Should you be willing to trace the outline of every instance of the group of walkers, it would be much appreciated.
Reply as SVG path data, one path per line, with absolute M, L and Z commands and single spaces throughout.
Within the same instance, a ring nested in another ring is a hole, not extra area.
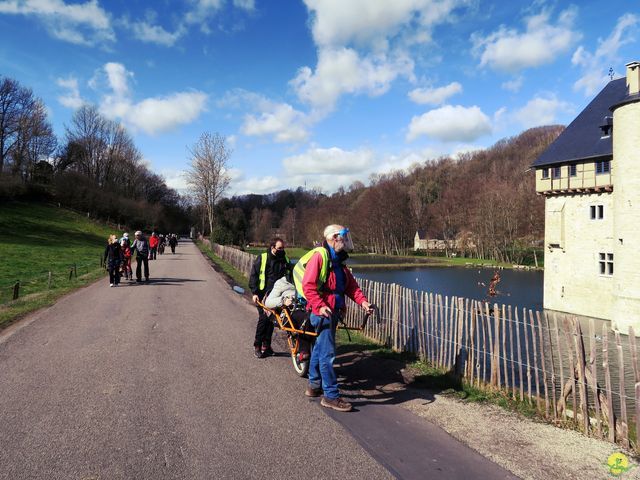
M 353 247 L 349 229 L 341 225 L 332 224 L 326 227 L 323 232 L 324 242 L 303 256 L 293 269 L 286 255 L 284 241 L 280 238 L 273 239 L 265 252 L 258 256 L 252 268 L 249 283 L 254 303 L 261 303 L 269 308 L 288 307 L 297 297 L 305 302 L 310 322 L 317 334 L 310 358 L 308 385 L 304 394 L 309 397 L 322 397 L 320 405 L 342 412 L 351 411 L 352 405 L 340 397 L 336 373 L 333 365 L 336 353 L 335 338 L 337 326 L 345 311 L 347 296 L 359 305 L 369 314 L 372 308 L 350 271 L 344 263 Z M 275 324 L 262 307 L 257 306 L 258 318 L 254 343 L 254 355 L 258 358 L 264 358 L 274 354 L 271 344 Z
M 143 282 L 142 275 L 144 270 L 144 281 L 149 282 L 149 260 L 156 260 L 157 252 L 164 253 L 164 246 L 168 243 L 174 255 L 178 239 L 176 234 L 157 235 L 154 231 L 148 241 L 141 231 L 135 231 L 133 242 L 129 238 L 129 234 L 125 232 L 120 239 L 114 234 L 110 235 L 104 254 L 104 264 L 109 273 L 110 287 L 117 287 L 120 283 L 121 276 L 133 283 L 133 273 L 131 265 L 131 261 L 135 253 L 136 267 L 136 282 Z

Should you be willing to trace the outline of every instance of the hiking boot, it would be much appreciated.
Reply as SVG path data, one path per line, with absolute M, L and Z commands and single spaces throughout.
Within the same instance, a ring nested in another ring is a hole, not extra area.
M 352 406 L 350 403 L 343 400 L 339 397 L 335 399 L 330 399 L 323 396 L 321 403 L 322 406 L 328 408 L 341 412 L 348 412 L 352 410 Z
M 323 392 L 322 388 L 318 387 L 319 388 L 314 388 L 308 385 L 305 391 L 305 396 L 313 398 L 321 396 Z
M 257 358 L 264 358 L 263 352 L 262 351 L 260 347 L 255 347 L 254 352 L 254 356 Z

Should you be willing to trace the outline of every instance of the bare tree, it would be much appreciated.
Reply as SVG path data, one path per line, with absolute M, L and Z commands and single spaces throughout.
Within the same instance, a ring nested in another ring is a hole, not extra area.
M 231 152 L 226 143 L 226 138 L 217 133 L 204 132 L 193 147 L 189 149 L 191 157 L 191 169 L 185 173 L 187 182 L 197 202 L 203 206 L 207 216 L 210 234 L 214 229 L 215 205 L 222 197 L 229 185 L 230 179 L 228 172 L 228 162 Z
M 32 126 L 34 118 L 46 123 L 46 112 L 41 102 L 34 97 L 32 90 L 21 86 L 18 82 L 12 79 L 0 77 L 0 173 L 2 173 L 7 159 L 11 158 L 18 145 L 27 145 L 24 141 L 26 133 L 26 129 Z M 22 152 L 16 156 L 22 160 Z

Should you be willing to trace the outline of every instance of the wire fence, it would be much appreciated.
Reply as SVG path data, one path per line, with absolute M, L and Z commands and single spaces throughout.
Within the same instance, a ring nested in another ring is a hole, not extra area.
M 557 423 L 570 424 L 587 435 L 608 440 L 640 453 L 637 437 L 640 430 L 640 375 L 635 333 L 631 327 L 628 332 L 612 331 L 608 322 L 604 322 L 597 329 L 595 320 L 554 313 L 534 311 L 458 297 L 449 297 L 360 278 L 359 283 L 367 298 L 378 307 L 378 315 L 367 323 L 364 335 L 399 352 L 409 352 L 482 390 L 504 393 L 534 406 L 540 415 Z M 248 276 L 255 256 L 230 247 L 208 244 L 215 253 Z M 361 320 L 361 312 L 350 303 L 345 319 L 347 324 L 354 326 Z
M 95 260 L 69 264 L 52 266 L 48 269 L 37 272 L 23 273 L 19 273 L 15 275 L 7 274 L 0 274 L 0 305 L 4 306 L 9 305 L 13 302 L 28 296 L 63 287 L 68 285 L 79 277 L 102 268 L 104 264 L 102 255 L 96 254 Z

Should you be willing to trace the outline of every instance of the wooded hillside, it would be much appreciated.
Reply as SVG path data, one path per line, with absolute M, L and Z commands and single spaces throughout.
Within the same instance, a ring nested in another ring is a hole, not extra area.
M 250 195 L 226 199 L 219 203 L 218 227 L 214 232 L 213 238 L 222 243 L 244 244 L 250 242 L 265 242 L 275 233 L 282 235 L 289 243 L 307 246 L 320 239 L 324 226 L 330 223 L 343 223 L 351 228 L 358 248 L 364 251 L 386 254 L 406 253 L 413 245 L 416 229 L 425 229 L 430 238 L 458 240 L 462 254 L 501 261 L 519 262 L 544 235 L 544 200 L 535 193 L 534 172 L 528 170 L 535 159 L 564 129 L 560 125 L 530 129 L 515 137 L 502 140 L 489 149 L 462 154 L 457 158 L 444 157 L 427 161 L 410 169 L 372 177 L 368 186 L 357 182 L 330 195 L 302 189 L 281 191 L 267 195 Z

